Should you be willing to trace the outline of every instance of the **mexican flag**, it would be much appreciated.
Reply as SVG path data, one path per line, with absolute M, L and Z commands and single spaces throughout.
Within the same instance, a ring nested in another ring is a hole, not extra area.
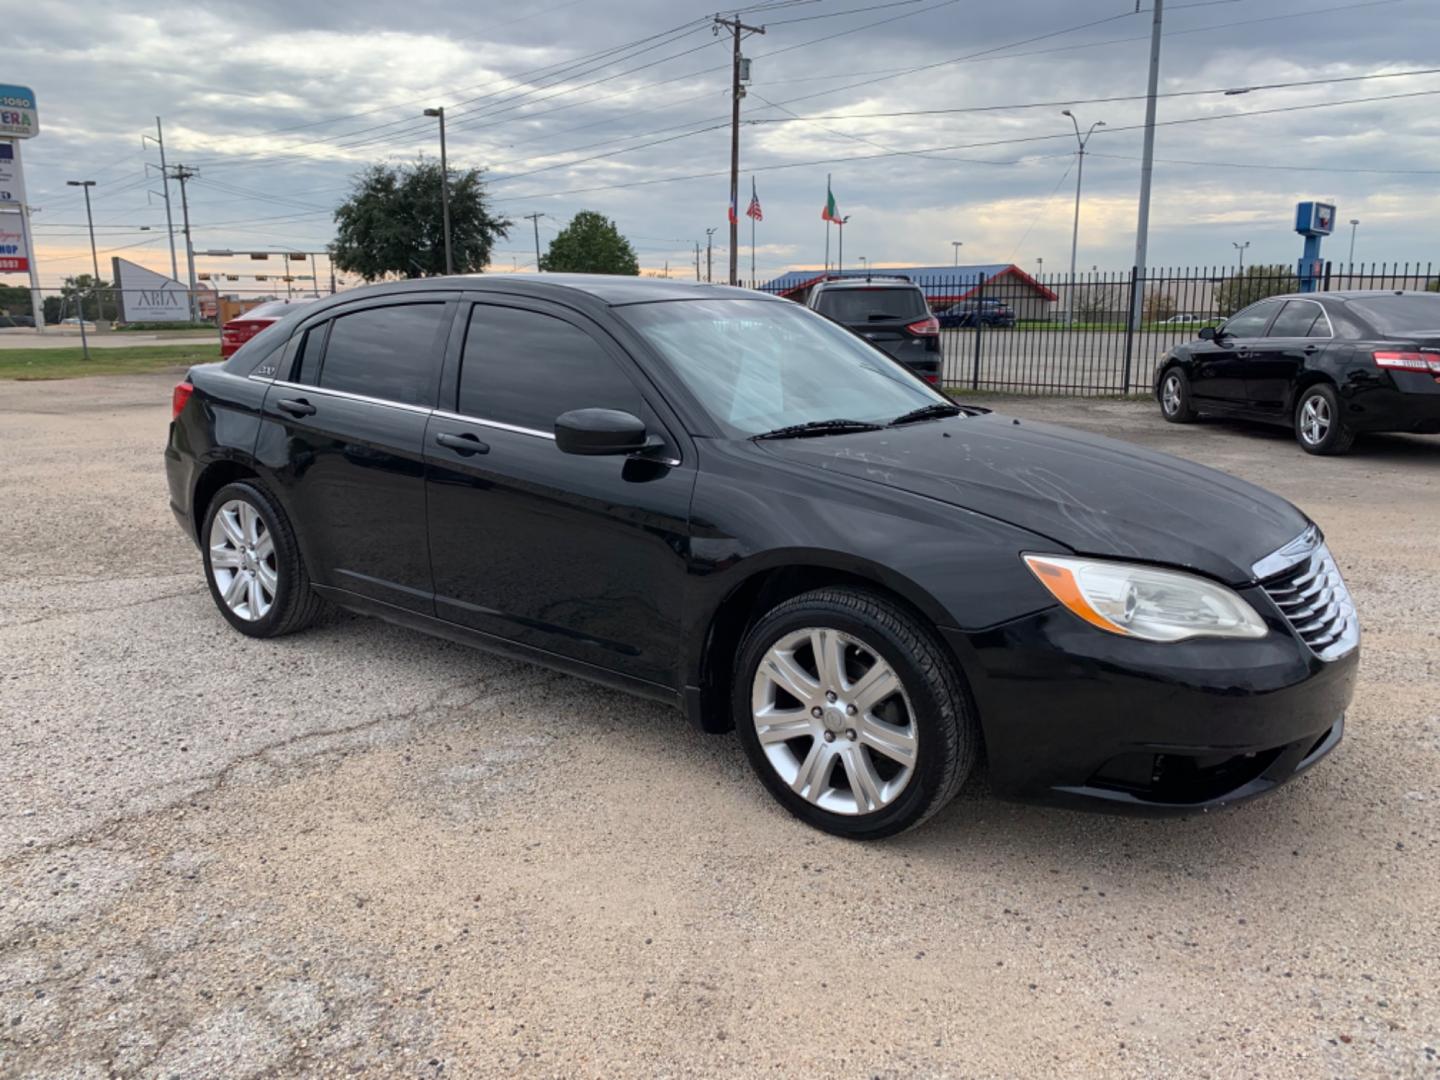
M 829 178 L 827 176 L 827 191 L 826 204 L 821 214 L 822 220 L 829 222 L 839 222 L 840 218 L 837 211 L 835 198 L 830 188 Z

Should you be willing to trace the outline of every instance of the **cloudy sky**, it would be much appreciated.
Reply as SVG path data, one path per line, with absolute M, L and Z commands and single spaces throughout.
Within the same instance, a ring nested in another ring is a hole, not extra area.
M 447 107 L 451 164 L 487 168 L 495 205 L 517 222 L 495 256 L 495 269 L 534 269 L 534 234 L 522 215 L 539 211 L 542 246 L 580 208 L 604 212 L 633 240 L 645 269 L 693 273 L 694 244 L 715 226 L 717 278 L 725 264 L 729 142 L 729 41 L 711 34 L 713 8 L 694 0 L 443 0 L 248 3 L 77 0 L 33 6 L 9 25 L 0 82 L 31 85 L 39 100 L 42 134 L 24 146 L 44 286 L 90 268 L 83 201 L 66 179 L 92 179 L 103 270 L 110 251 L 168 271 L 164 209 L 144 165 L 159 158 L 141 139 L 162 116 L 169 161 L 198 167 L 190 207 L 197 248 L 322 248 L 332 236 L 331 212 L 361 166 L 438 152 L 434 123 L 419 115 L 426 105 Z M 1119 270 L 1132 262 L 1151 14 L 1131 0 L 770 0 L 741 10 L 767 30 L 743 44 L 754 71 L 742 127 L 742 210 L 754 175 L 764 209 L 756 258 L 760 275 L 824 260 L 823 202 L 828 171 L 846 227 L 846 264 L 863 255 L 878 265 L 948 263 L 962 240 L 961 262 L 1011 262 L 1058 271 L 1068 264 L 1075 181 L 1075 137 L 1062 109 L 1070 106 L 1085 126 L 1102 119 L 1086 157 L 1078 265 Z M 1294 261 L 1293 204 L 1303 197 L 1336 201 L 1343 233 L 1327 243 L 1330 257 L 1345 259 L 1351 218 L 1359 218 L 1357 260 L 1427 260 L 1440 255 L 1440 74 L 1392 75 L 1439 67 L 1440 5 L 1436 0 L 1167 0 L 1150 245 L 1152 265 L 1231 264 L 1235 243 L 1249 241 L 1246 261 Z M 258 264 L 207 257 L 200 269 L 254 273 Z M 750 259 L 748 221 L 742 225 L 741 265 Z

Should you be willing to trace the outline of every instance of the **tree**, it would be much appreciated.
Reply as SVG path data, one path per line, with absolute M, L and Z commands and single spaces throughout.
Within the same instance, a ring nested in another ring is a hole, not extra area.
M 338 234 L 333 248 L 334 266 L 370 281 L 393 276 L 412 278 L 446 273 L 440 164 L 421 158 L 409 166 L 373 165 L 354 178 L 351 194 L 334 214 Z M 507 237 L 511 222 L 491 212 L 480 169 L 458 170 L 450 169 L 449 209 L 454 267 L 457 273 L 481 272 L 489 260 L 496 239 Z
M 635 252 L 629 243 L 619 232 L 613 222 L 596 212 L 586 210 L 576 214 L 551 242 L 548 251 L 541 261 L 541 269 L 548 272 L 564 272 L 639 275 L 639 265 Z
M 1257 264 L 1245 268 L 1243 275 L 1233 275 L 1223 281 L 1216 289 L 1215 300 L 1218 313 L 1227 317 L 1254 302 L 1266 297 L 1299 291 L 1299 283 L 1295 270 L 1282 264 L 1271 265 Z
M 0 314 L 12 316 L 19 315 L 23 316 L 31 314 L 32 302 L 31 293 L 28 286 L 20 286 L 0 285 Z
M 82 314 L 88 321 L 97 321 L 97 291 L 99 296 L 99 321 L 114 321 L 118 316 L 117 297 L 112 283 L 102 279 L 98 281 L 90 274 L 81 274 L 65 278 L 59 297 L 46 297 L 44 303 L 45 318 L 47 323 L 54 323 L 63 318 L 78 317 Z
M 1145 293 L 1144 308 L 1144 318 L 1148 321 L 1161 321 L 1169 318 L 1177 313 L 1177 306 L 1173 296 L 1162 288 L 1153 287 Z
M 1091 322 L 1099 321 L 1112 312 L 1120 302 L 1109 287 L 1080 283 L 1075 286 L 1072 313 L 1078 321 Z

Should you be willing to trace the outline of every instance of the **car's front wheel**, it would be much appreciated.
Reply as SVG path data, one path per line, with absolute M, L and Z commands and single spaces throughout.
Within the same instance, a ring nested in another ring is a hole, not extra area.
M 742 644 L 732 692 L 736 727 L 753 767 L 777 800 L 799 818 L 825 831 L 859 840 L 889 836 L 922 822 L 951 800 L 970 772 L 979 753 L 979 734 L 960 672 L 932 631 L 909 610 L 881 595 L 843 586 L 812 591 L 778 605 L 755 623 Z
M 215 494 L 206 513 L 201 534 L 204 569 L 212 597 L 220 612 L 234 628 L 252 637 L 274 637 L 300 630 L 312 623 L 324 609 L 324 602 L 312 589 L 310 579 L 292 529 L 283 511 L 257 483 L 242 481 L 226 485 Z
M 1340 454 L 1349 450 L 1354 440 L 1354 434 L 1343 422 L 1338 396 L 1333 387 L 1327 384 L 1317 384 L 1303 391 L 1297 399 L 1294 422 L 1296 437 L 1302 448 L 1311 454 L 1324 455 Z
M 1172 367 L 1163 374 L 1159 393 L 1163 418 L 1172 423 L 1191 423 L 1199 416 L 1193 405 L 1186 375 L 1177 367 Z

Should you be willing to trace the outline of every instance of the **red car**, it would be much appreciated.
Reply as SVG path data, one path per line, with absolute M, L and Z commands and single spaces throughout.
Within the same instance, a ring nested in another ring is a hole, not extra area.
M 312 299 L 302 300 L 271 301 L 261 304 L 226 323 L 222 328 L 221 358 L 228 358 L 250 339 L 279 319 L 313 303 Z

